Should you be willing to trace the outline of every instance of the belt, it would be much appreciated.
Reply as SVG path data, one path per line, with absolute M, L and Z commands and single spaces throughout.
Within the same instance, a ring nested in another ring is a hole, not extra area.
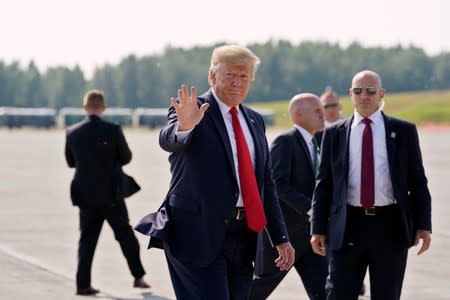
M 245 220 L 246 218 L 245 208 L 243 207 L 236 207 L 232 214 L 231 218 L 237 220 Z
M 387 214 L 392 212 L 399 206 L 396 204 L 391 204 L 393 205 L 381 206 L 375 206 L 367 208 L 348 205 L 347 204 L 348 211 L 353 213 L 356 214 L 368 216 L 378 216 Z

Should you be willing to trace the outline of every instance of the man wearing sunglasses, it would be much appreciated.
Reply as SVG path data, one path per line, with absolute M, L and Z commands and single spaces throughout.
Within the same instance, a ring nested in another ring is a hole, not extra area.
M 324 109 L 325 123 L 325 128 L 327 128 L 337 124 L 337 123 L 343 119 L 341 115 L 342 111 L 342 106 L 339 99 L 339 95 L 330 88 L 327 88 L 325 92 L 320 96 L 320 101 Z M 320 142 L 323 136 L 323 131 L 319 131 L 316 135 L 317 140 Z M 364 295 L 366 290 L 364 283 L 362 283 L 360 291 L 360 295 Z
M 334 125 L 341 120 L 341 116 L 342 106 L 340 103 L 338 94 L 332 90 L 331 89 L 327 89 L 320 97 L 320 101 L 324 109 L 325 123 L 325 127 L 329 127 L 333 125 Z
M 311 242 L 314 252 L 321 255 L 327 255 L 329 259 L 329 275 L 327 286 L 328 299 L 347 300 L 356 299 L 368 267 L 370 277 L 371 300 L 392 300 L 400 298 L 407 258 L 408 248 L 422 241 L 418 254 L 425 252 L 431 244 L 431 199 L 423 166 L 417 131 L 414 124 L 385 115 L 381 110 L 384 94 L 380 76 L 373 71 L 365 70 L 355 75 L 349 93 L 355 108 L 354 115 L 326 130 L 323 138 L 321 152 L 321 162 L 312 204 L 312 235 Z

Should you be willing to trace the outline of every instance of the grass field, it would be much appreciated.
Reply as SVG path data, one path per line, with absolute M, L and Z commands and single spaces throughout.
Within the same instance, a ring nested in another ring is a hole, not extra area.
M 445 91 L 417 92 L 400 93 L 392 94 L 387 92 L 384 99 L 385 103 L 384 110 L 387 114 L 413 122 L 419 125 L 434 124 L 450 124 L 450 90 Z M 261 103 L 253 103 L 249 106 L 256 108 L 272 109 L 275 113 L 275 126 L 280 127 L 290 127 L 292 124 L 287 112 L 287 108 L 289 100 L 282 100 L 278 101 Z M 341 102 L 343 106 L 343 116 L 350 116 L 353 110 L 353 106 L 348 96 L 341 96 Z

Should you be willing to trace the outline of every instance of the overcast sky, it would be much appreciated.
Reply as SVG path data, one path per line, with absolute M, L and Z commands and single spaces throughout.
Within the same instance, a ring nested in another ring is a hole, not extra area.
M 74 1 L 54 0 L 0 0 L 0 59 L 9 63 L 16 59 L 25 66 L 32 58 L 43 72 L 50 66 L 63 65 L 71 67 L 78 63 L 89 77 L 94 68 L 109 63 L 115 64 L 128 54 L 144 55 L 161 53 L 167 45 L 187 48 L 196 45 L 208 45 L 223 41 L 245 44 L 256 42 L 264 42 L 271 38 L 288 40 L 295 44 L 305 40 L 339 42 L 343 47 L 356 40 L 364 46 L 414 45 L 422 48 L 431 55 L 450 50 L 450 0 L 375 0 L 371 1 L 355 0 L 326 1 L 276 0 L 228 0 L 224 1 L 204 0 L 129 0 L 125 1 L 105 0 L 78 0 Z

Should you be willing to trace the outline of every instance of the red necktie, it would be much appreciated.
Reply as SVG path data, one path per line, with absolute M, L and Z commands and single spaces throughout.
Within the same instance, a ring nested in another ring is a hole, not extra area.
M 236 107 L 232 107 L 230 110 L 232 117 L 232 123 L 234 131 L 237 149 L 238 163 L 240 186 L 246 213 L 247 224 L 249 228 L 256 232 L 260 232 L 264 228 L 267 223 L 265 214 L 260 197 L 253 166 L 247 143 L 242 129 L 239 120 Z
M 372 121 L 365 117 L 362 121 L 365 125 L 362 137 L 362 144 L 361 167 L 361 204 L 364 208 L 368 208 L 374 206 L 374 168 L 373 145 L 372 130 L 370 125 Z

